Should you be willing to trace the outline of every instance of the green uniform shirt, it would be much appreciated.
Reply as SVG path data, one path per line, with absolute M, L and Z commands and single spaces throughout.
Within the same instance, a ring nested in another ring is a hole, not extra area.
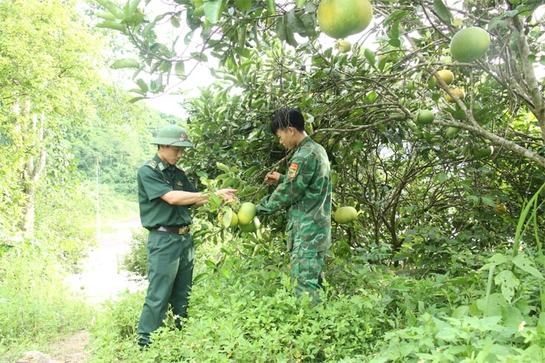
M 155 154 L 154 158 L 141 167 L 138 171 L 137 177 L 140 215 L 142 226 L 148 229 L 155 228 L 159 226 L 174 227 L 189 225 L 192 221 L 188 206 L 184 206 L 170 205 L 162 199 L 160 197 L 173 190 L 179 190 L 191 192 L 198 192 L 194 185 L 189 181 L 184 171 L 176 166 L 169 166 L 165 163 Z
M 307 136 L 301 142 L 296 149 L 290 163 L 287 174 L 280 177 L 279 184 L 273 193 L 261 201 L 258 206 L 258 212 L 262 214 L 269 214 L 287 208 L 288 216 L 288 224 L 286 228 L 288 235 L 288 249 L 300 247 L 309 251 L 323 251 L 331 246 L 331 196 L 332 190 L 330 164 L 325 149 Z

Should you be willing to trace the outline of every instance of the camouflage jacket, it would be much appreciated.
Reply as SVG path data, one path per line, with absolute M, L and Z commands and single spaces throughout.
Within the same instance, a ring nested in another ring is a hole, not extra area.
M 281 175 L 278 186 L 270 196 L 263 198 L 257 207 L 259 214 L 269 214 L 287 208 L 288 223 L 286 229 L 288 236 L 288 251 L 299 247 L 309 251 L 323 251 L 329 248 L 331 244 L 331 196 L 332 190 L 330 164 L 325 149 L 307 136 L 297 147 L 292 158 L 286 175 Z

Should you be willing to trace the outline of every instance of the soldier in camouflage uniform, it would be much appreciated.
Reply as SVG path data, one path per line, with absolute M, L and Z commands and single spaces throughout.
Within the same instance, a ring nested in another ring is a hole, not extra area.
M 170 125 L 161 129 L 152 143 L 158 146 L 157 155 L 140 168 L 137 175 L 140 215 L 142 226 L 150 231 L 147 243 L 148 280 L 149 284 L 137 331 L 139 335 L 139 345 L 146 346 L 150 344 L 150 334 L 163 324 L 170 303 L 177 328 L 182 329 L 181 321 L 187 314 L 189 295 L 191 289 L 195 250 L 190 228 L 192 221 L 189 207 L 203 205 L 208 199 L 208 194 L 200 193 L 187 177 L 183 169 L 177 166 L 185 148 L 194 146 L 190 141 L 186 130 L 176 125 Z M 234 189 L 223 189 L 214 193 L 225 199 L 234 199 Z
M 297 281 L 296 290 L 297 297 L 306 292 L 312 297 L 314 305 L 320 302 L 319 293 L 322 288 L 322 277 L 325 255 L 331 244 L 331 197 L 332 189 L 330 165 L 325 149 L 310 138 L 305 131 L 304 126 L 305 122 L 300 110 L 283 108 L 276 112 L 271 122 L 271 131 L 279 137 L 281 143 L 289 150 L 294 150 L 286 175 L 282 175 L 277 172 L 268 173 L 266 177 L 266 184 L 278 182 L 278 186 L 270 196 L 263 199 L 257 206 L 258 214 L 268 214 L 282 210 L 287 209 L 288 223 L 286 228 L 288 235 L 287 246 L 290 253 L 291 277 Z

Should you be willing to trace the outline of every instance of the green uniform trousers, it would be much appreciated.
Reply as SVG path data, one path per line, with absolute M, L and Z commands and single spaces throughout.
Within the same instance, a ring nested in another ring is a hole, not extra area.
M 290 254 L 290 261 L 292 277 L 296 282 L 295 295 L 300 296 L 306 293 L 312 298 L 312 306 L 321 303 L 320 293 L 323 292 L 323 271 L 324 267 L 325 251 L 306 250 L 300 246 L 293 249 Z
M 181 318 L 187 317 L 187 310 L 192 283 L 195 251 L 193 240 L 191 234 L 183 235 L 152 230 L 149 235 L 147 245 L 149 286 L 137 330 L 140 337 L 139 344 L 144 346 L 150 344 L 150 334 L 162 325 L 170 303 L 173 313 L 176 318 L 176 326 L 181 330 Z

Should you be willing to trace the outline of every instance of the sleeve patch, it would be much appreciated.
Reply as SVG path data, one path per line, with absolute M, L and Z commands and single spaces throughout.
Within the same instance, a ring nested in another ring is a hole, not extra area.
M 294 163 L 291 163 L 289 167 L 287 175 L 289 178 L 293 178 L 297 175 L 298 165 Z

